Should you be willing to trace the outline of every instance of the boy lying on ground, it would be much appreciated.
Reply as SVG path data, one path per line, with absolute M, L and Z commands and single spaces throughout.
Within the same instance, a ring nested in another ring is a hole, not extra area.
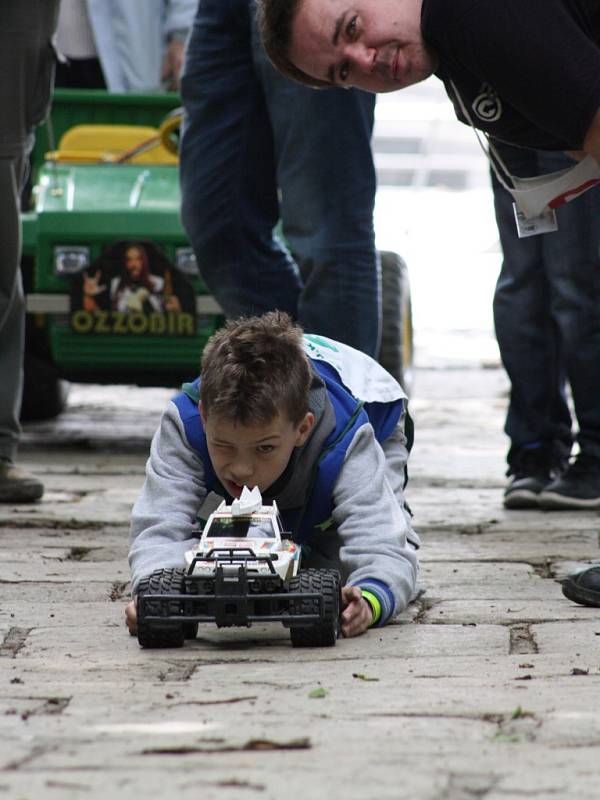
M 302 548 L 302 566 L 339 568 L 343 580 L 341 626 L 344 637 L 357 636 L 372 626 L 385 625 L 416 596 L 419 538 L 412 529 L 403 493 L 412 424 L 406 410 L 406 397 L 400 385 L 371 358 L 347 346 L 323 337 L 305 335 L 285 313 L 273 312 L 231 322 L 211 337 L 204 352 L 200 377 L 170 401 L 152 442 L 144 486 L 132 512 L 130 556 L 133 599 L 126 608 L 126 623 L 132 635 L 136 632 L 135 592 L 141 578 L 160 568 L 185 567 L 184 553 L 198 542 L 192 537 L 198 513 L 210 491 L 230 500 L 239 497 L 244 485 L 258 487 L 266 503 L 276 500 L 286 528 Z

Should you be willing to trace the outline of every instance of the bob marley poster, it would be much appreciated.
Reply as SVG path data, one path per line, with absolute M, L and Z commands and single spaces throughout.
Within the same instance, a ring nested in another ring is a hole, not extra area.
M 76 333 L 93 334 L 192 336 L 196 334 L 195 315 L 195 291 L 192 283 L 170 263 L 161 249 L 151 242 L 127 241 L 106 247 L 100 257 L 85 270 L 73 278 L 71 290 L 71 327 Z

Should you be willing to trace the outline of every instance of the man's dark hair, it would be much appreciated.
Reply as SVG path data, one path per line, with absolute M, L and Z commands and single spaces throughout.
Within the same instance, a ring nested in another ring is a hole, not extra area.
M 258 23 L 264 47 L 269 58 L 275 67 L 286 76 L 296 81 L 315 88 L 331 88 L 331 83 L 308 75 L 293 64 L 289 57 L 292 41 L 292 26 L 300 4 L 301 0 L 257 0 L 257 7 Z
M 303 347 L 302 330 L 287 314 L 276 311 L 257 317 L 243 318 L 229 322 L 209 339 L 203 354 L 201 369 L 200 398 L 205 416 L 216 415 L 246 425 L 268 424 L 280 413 L 285 414 L 294 425 L 298 425 L 308 410 L 308 398 L 312 375 L 311 368 Z

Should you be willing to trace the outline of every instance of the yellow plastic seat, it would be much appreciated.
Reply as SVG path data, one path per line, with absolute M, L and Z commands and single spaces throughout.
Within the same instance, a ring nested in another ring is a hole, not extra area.
M 138 164 L 165 164 L 174 165 L 178 163 L 178 156 L 167 149 L 162 143 L 159 129 L 148 126 L 105 124 L 86 124 L 74 126 L 64 133 L 60 140 L 58 150 L 46 153 L 46 159 L 59 162 L 95 163 L 102 162 L 120 162 Z M 139 146 L 141 152 L 135 152 Z

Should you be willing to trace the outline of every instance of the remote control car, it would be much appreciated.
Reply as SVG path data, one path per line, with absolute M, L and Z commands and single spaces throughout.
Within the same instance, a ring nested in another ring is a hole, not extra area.
M 210 516 L 205 526 L 198 546 L 186 554 L 187 568 L 158 569 L 140 582 L 138 589 L 138 641 L 142 647 L 181 647 L 186 638 L 195 638 L 200 622 L 215 623 L 218 627 L 249 626 L 256 622 L 280 622 L 289 629 L 293 646 L 334 646 L 339 634 L 340 597 L 340 574 L 336 570 L 322 569 L 300 570 L 301 549 L 292 540 L 291 534 L 284 531 L 276 504 L 265 506 L 257 487 L 251 492 L 245 487 L 241 497 L 230 505 L 223 502 Z

